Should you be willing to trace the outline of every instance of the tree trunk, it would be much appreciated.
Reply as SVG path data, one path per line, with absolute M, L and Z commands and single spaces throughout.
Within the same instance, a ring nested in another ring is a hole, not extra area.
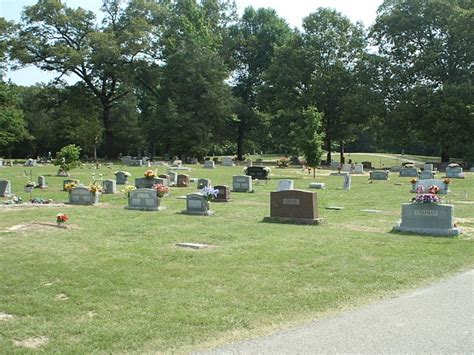
M 105 138 L 105 147 L 106 157 L 110 159 L 114 158 L 114 150 L 113 143 L 114 137 L 112 129 L 111 120 L 110 114 L 111 114 L 109 105 L 103 105 L 103 119 Z
M 345 163 L 344 150 L 344 141 L 341 140 L 340 143 L 340 163 L 343 164 Z
M 326 147 L 327 153 L 326 164 L 329 165 L 330 165 L 332 160 L 331 149 L 331 141 L 328 137 L 326 140 Z
M 243 153 L 244 133 L 244 127 L 243 121 L 240 121 L 239 124 L 238 128 L 237 147 L 237 160 L 242 161 L 243 159 Z
M 450 161 L 450 157 L 449 157 L 448 153 L 444 147 L 442 147 L 441 150 L 441 161 L 444 162 L 448 162 Z

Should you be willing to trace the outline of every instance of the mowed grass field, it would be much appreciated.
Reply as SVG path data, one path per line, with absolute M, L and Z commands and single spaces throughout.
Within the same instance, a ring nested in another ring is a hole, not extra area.
M 170 196 L 162 199 L 163 211 L 155 212 L 124 210 L 127 200 L 124 194 L 102 195 L 100 205 L 0 209 L 0 353 L 28 353 L 32 351 L 48 353 L 125 353 L 184 352 L 203 349 L 229 341 L 262 334 L 371 302 L 442 278 L 474 266 L 474 173 L 468 173 L 465 180 L 453 180 L 446 202 L 454 204 L 456 220 L 465 233 L 455 239 L 392 233 L 391 229 L 400 218 L 401 204 L 411 199 L 409 178 L 401 178 L 393 172 L 389 181 L 369 181 L 367 176 L 353 176 L 351 191 L 342 191 L 342 176 L 330 176 L 327 170 L 318 171 L 316 181 L 326 183 L 326 190 L 317 190 L 320 216 L 327 222 L 322 226 L 306 226 L 261 222 L 265 216 L 269 216 L 270 192 L 276 190 L 278 179 L 294 179 L 296 189 L 307 189 L 314 178 L 301 170 L 272 168 L 271 180 L 254 182 L 255 193 L 231 193 L 232 202 L 210 204 L 216 214 L 209 217 L 182 215 L 186 200 L 176 198 L 198 190 L 195 184 L 187 188 L 172 188 Z M 51 198 L 56 202 L 66 202 L 69 196 L 61 190 L 63 178 L 55 176 L 56 167 L 29 167 L 0 168 L 0 179 L 11 179 L 13 192 L 26 199 L 30 196 L 22 190 L 28 179 L 23 175 L 31 170 L 35 181 L 38 175 L 45 175 L 49 186 L 47 190 L 34 190 L 33 197 Z M 212 170 L 191 165 L 190 177 L 211 179 L 214 185 L 232 185 L 232 175 L 242 175 L 242 167 L 222 167 Z M 133 178 L 142 176 L 146 169 L 116 166 L 96 169 L 87 166 L 72 171 L 72 177 L 88 184 L 93 176 L 114 179 L 113 170 L 128 170 Z M 55 222 L 56 214 L 61 212 L 69 215 L 68 230 L 44 225 Z M 210 243 L 211 248 L 200 250 L 181 249 L 174 245 L 179 242 Z M 327 206 L 340 206 L 343 210 L 329 210 Z M 158 173 L 166 173 L 166 167 L 158 167 Z M 364 209 L 379 210 L 379 213 L 363 212 Z

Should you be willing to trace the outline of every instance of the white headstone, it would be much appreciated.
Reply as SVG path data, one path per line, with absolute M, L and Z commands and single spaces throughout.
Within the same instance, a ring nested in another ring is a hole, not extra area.
M 281 180 L 277 182 L 279 183 L 278 184 L 277 191 L 293 190 L 294 188 L 294 181 L 292 180 Z

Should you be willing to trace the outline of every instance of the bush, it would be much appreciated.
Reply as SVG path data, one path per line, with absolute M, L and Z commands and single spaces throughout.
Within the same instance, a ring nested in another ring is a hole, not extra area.
M 56 153 L 56 158 L 53 163 L 57 166 L 60 166 L 60 171 L 67 172 L 74 168 L 78 167 L 80 164 L 80 154 L 81 148 L 73 144 L 71 144 L 61 148 L 60 152 Z

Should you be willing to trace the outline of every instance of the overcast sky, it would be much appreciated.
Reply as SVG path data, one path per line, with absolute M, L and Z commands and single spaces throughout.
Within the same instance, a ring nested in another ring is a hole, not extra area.
M 333 8 L 340 12 L 354 22 L 359 21 L 363 23 L 366 27 L 371 25 L 375 20 L 377 8 L 382 4 L 383 0 L 236 0 L 240 14 L 246 6 L 252 6 L 256 8 L 265 7 L 274 8 L 281 17 L 285 18 L 288 23 L 291 27 L 301 27 L 302 19 L 320 7 L 328 7 Z M 37 82 L 48 82 L 52 77 L 51 75 L 34 68 L 28 68 L 13 72 L 9 72 L 6 77 L 16 83 L 22 85 L 31 85 Z M 24 6 L 36 4 L 37 0 L 0 0 L 0 16 L 10 20 L 19 21 Z M 99 10 L 102 0 L 63 0 L 70 7 L 81 7 L 95 11 Z M 128 0 L 121 0 L 125 2 Z

